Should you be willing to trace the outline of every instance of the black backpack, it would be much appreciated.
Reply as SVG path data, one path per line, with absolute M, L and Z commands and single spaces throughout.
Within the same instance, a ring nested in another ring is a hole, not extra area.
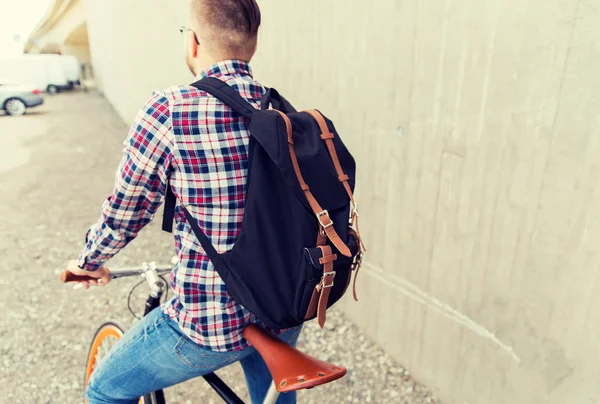
M 265 325 L 276 330 L 292 327 L 317 317 L 321 328 L 325 323 L 327 309 L 341 298 L 348 288 L 353 270 L 358 271 L 365 250 L 358 229 L 358 215 L 353 196 L 355 181 L 355 162 L 335 130 L 334 125 L 316 110 L 298 112 L 273 89 L 269 89 L 261 101 L 261 110 L 257 110 L 224 82 L 215 78 L 206 78 L 191 85 L 211 94 L 248 119 L 250 131 L 248 180 L 244 214 L 240 233 L 232 249 L 222 254 L 217 252 L 196 221 L 183 206 L 183 211 L 193 231 L 225 284 L 231 297 L 250 311 Z M 163 225 L 163 230 L 171 232 L 176 198 L 168 184 Z

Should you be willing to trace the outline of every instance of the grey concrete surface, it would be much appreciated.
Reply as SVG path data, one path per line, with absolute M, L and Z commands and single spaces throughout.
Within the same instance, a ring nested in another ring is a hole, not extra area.
M 44 106 L 23 117 L 17 118 L 0 115 L 0 308 L 0 403 L 81 403 L 86 352 L 96 328 L 105 321 L 112 320 L 128 328 L 133 320 L 126 307 L 126 297 L 138 279 L 118 279 L 106 287 L 84 291 L 60 284 L 55 271 L 79 253 L 87 227 L 97 218 L 102 201 L 111 191 L 113 177 L 128 128 L 104 98 L 97 94 L 70 93 L 47 98 Z M 338 311 L 332 310 L 325 333 L 311 322 L 301 337 L 300 347 L 308 352 L 347 367 L 350 374 L 336 383 L 300 393 L 299 403 L 376 403 L 423 404 L 438 403 L 429 390 L 415 381 L 401 365 L 395 362 Z M 109 266 L 136 265 L 144 261 L 169 262 L 172 250 L 171 236 L 161 232 L 158 220 L 146 228 L 134 242 L 111 262 Z M 167 398 L 169 403 L 216 403 L 221 402 L 199 378 L 168 389 Z M 219 372 L 243 397 L 247 398 L 241 369 L 236 365 Z M 145 290 L 141 288 L 133 294 L 133 308 L 142 311 Z M 394 343 L 402 344 L 405 336 L 398 334 Z

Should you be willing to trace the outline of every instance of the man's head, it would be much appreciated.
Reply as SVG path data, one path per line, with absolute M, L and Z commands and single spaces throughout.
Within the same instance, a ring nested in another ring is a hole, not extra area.
M 187 63 L 190 69 L 195 75 L 205 68 L 221 60 L 236 59 L 250 61 L 256 51 L 258 29 L 261 22 L 261 15 L 259 7 L 255 0 L 189 0 L 190 6 L 188 29 L 185 33 L 185 51 Z

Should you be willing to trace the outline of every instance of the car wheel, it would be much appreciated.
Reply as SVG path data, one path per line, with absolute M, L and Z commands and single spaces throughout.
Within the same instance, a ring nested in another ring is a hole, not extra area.
M 49 85 L 47 88 L 47 92 L 50 94 L 57 94 L 58 92 L 58 87 L 54 85 Z
M 26 110 L 26 106 L 24 102 L 22 100 L 18 99 L 11 99 L 5 102 L 4 108 L 7 113 L 12 116 L 20 116 L 25 114 Z

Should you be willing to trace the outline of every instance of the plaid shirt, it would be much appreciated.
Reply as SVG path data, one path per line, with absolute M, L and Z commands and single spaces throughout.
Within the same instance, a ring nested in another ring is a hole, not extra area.
M 198 219 L 200 225 L 219 253 L 232 248 L 240 230 L 244 209 L 248 160 L 249 135 L 245 120 L 217 99 L 190 86 L 178 86 L 159 92 L 155 92 L 138 114 L 125 141 L 124 155 L 117 173 L 114 191 L 104 203 L 101 218 L 87 233 L 85 247 L 80 256 L 80 267 L 89 270 L 97 269 L 135 238 L 141 229 L 152 220 L 164 197 L 167 179 L 177 198 Z M 172 299 L 162 304 L 161 309 L 177 322 L 184 333 L 201 346 L 216 351 L 232 351 L 248 347 L 242 336 L 243 329 L 248 323 L 257 321 L 251 313 L 231 299 L 223 282 L 188 225 L 181 209 L 176 206 L 174 236 L 178 262 L 171 274 L 171 284 L 175 293 Z M 252 78 L 251 68 L 246 62 L 229 60 L 220 62 L 198 76 L 196 80 L 210 76 L 221 79 L 233 87 L 257 108 L 265 89 Z

